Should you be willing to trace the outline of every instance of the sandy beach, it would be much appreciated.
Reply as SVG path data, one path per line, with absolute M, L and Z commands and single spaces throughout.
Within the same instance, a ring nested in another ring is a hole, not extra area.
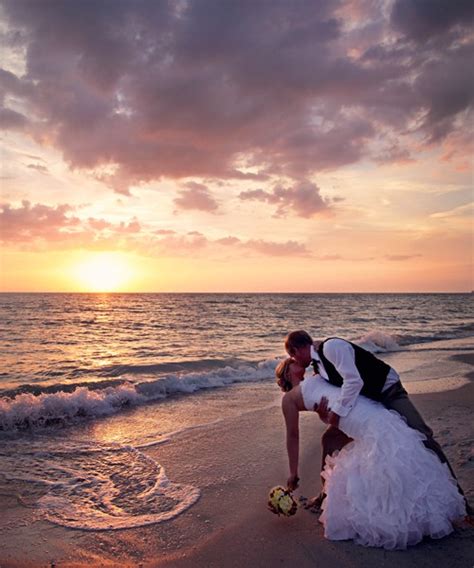
M 198 486 L 202 492 L 199 501 L 172 521 L 127 530 L 101 531 L 74 530 L 50 523 L 40 518 L 32 503 L 25 502 L 20 495 L 11 495 L 1 486 L 0 568 L 38 567 L 77 568 L 86 566 L 109 567 L 184 567 L 290 566 L 363 567 L 429 567 L 447 564 L 455 568 L 471 567 L 474 553 L 474 527 L 458 526 L 452 535 L 439 541 L 427 540 L 405 551 L 392 552 L 361 547 L 349 542 L 330 542 L 323 537 L 323 528 L 315 515 L 301 508 L 293 518 L 279 518 L 266 510 L 266 496 L 271 487 L 285 482 L 287 475 L 287 461 L 284 442 L 284 427 L 278 404 L 270 404 L 260 410 L 252 410 L 204 428 L 186 430 L 172 438 L 172 442 L 150 447 L 144 451 L 165 466 L 167 476 L 175 482 Z M 437 438 L 445 450 L 471 503 L 474 499 L 472 410 L 474 405 L 474 372 L 468 370 L 473 363 L 472 352 L 454 354 L 447 352 L 444 357 L 463 368 L 461 387 L 443 391 L 412 395 L 415 403 L 434 430 Z M 319 491 L 320 436 L 325 426 L 311 412 L 301 415 L 300 488 L 296 494 L 311 497 Z M 391 363 L 396 366 L 398 354 L 391 354 Z

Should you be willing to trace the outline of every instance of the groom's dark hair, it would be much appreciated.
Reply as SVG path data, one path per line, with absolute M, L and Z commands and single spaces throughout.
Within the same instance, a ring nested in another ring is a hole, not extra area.
M 294 355 L 294 350 L 307 345 L 312 345 L 313 341 L 310 335 L 306 331 L 302 330 L 297 330 L 299 331 L 294 331 L 288 334 L 285 340 L 285 349 L 289 355 Z

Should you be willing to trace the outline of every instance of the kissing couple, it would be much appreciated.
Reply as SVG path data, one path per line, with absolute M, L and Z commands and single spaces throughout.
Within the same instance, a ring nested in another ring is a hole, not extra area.
M 453 531 L 453 523 L 472 513 L 447 459 L 429 427 L 411 401 L 395 370 L 370 352 L 344 339 L 334 337 L 316 343 L 306 331 L 291 332 L 285 339 L 285 348 L 289 357 L 280 363 L 276 370 L 277 383 L 284 392 L 282 408 L 286 424 L 286 435 L 290 474 L 287 484 L 290 491 L 298 487 L 299 435 L 299 412 L 315 410 L 328 427 L 322 437 L 322 492 L 310 505 L 322 509 L 321 519 L 326 538 L 333 540 L 352 539 L 359 544 L 390 549 L 403 549 L 420 541 L 423 537 L 442 538 Z M 310 364 L 316 373 L 305 378 L 305 371 Z

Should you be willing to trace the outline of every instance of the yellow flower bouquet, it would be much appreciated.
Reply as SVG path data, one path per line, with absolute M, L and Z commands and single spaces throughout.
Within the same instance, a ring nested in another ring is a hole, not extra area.
M 268 498 L 268 506 L 269 510 L 278 515 L 291 516 L 295 514 L 297 510 L 297 503 L 292 496 L 290 491 L 280 486 L 276 486 L 270 490 Z

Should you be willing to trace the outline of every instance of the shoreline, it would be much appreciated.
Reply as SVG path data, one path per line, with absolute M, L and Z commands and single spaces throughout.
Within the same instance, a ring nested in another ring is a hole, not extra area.
M 471 567 L 474 553 L 474 528 L 457 528 L 453 534 L 438 541 L 429 539 L 405 551 L 388 551 L 358 546 L 350 542 L 331 542 L 324 539 L 322 526 L 315 515 L 303 509 L 290 519 L 273 516 L 266 508 L 266 498 L 270 487 L 284 483 L 287 477 L 287 460 L 284 441 L 284 424 L 279 407 L 268 407 L 229 417 L 226 421 L 179 433 L 169 443 L 142 449 L 144 453 L 162 464 L 170 481 L 198 486 L 202 495 L 196 504 L 171 521 L 136 528 L 111 531 L 87 531 L 70 529 L 39 519 L 35 510 L 14 496 L 6 495 L 0 486 L 0 502 L 3 513 L 0 530 L 0 568 L 49 568 L 54 560 L 56 568 L 83 568 L 90 566 L 109 568 L 201 567 L 232 568 L 247 564 L 252 567 L 283 566 L 313 566 L 320 563 L 326 567 L 383 568 L 426 568 L 446 564 L 455 568 Z M 474 504 L 474 449 L 471 419 L 474 402 L 474 370 L 463 372 L 467 384 L 454 390 L 411 395 L 416 406 L 435 432 L 435 436 L 444 449 L 470 502 Z M 300 495 L 311 497 L 319 491 L 320 436 L 325 427 L 312 412 L 301 415 Z M 453 355 L 459 363 L 473 365 L 474 356 L 470 351 Z

